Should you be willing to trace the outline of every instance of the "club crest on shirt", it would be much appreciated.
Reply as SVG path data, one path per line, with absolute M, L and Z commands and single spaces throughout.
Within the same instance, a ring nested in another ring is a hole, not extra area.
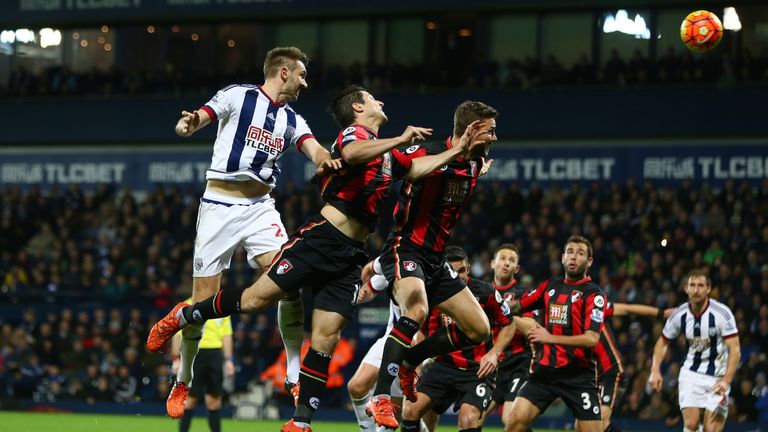
M 282 275 L 288 272 L 292 269 L 293 269 L 293 266 L 289 260 L 285 259 L 283 259 L 278 265 L 276 272 L 278 275 Z
M 416 270 L 417 269 L 417 265 L 415 262 L 411 261 L 404 261 L 403 264 L 403 268 L 407 271 L 412 272 Z
M 548 313 L 548 323 L 552 324 L 563 325 L 568 325 L 568 312 L 569 306 L 565 304 L 550 303 Z
M 575 290 L 571 293 L 571 303 L 576 303 L 583 295 L 583 293 L 581 291 Z

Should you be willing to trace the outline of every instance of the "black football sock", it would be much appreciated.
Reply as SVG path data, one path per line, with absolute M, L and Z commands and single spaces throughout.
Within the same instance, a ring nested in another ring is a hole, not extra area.
M 420 430 L 420 420 L 402 420 L 401 424 L 401 428 L 402 432 L 419 432 Z
M 376 386 L 373 393 L 374 396 L 381 395 L 390 395 L 392 382 L 398 375 L 400 365 L 410 347 L 413 337 L 419 329 L 419 324 L 415 321 L 403 315 L 395 324 L 387 337 L 384 347 Z
M 474 428 L 460 429 L 459 432 L 481 432 L 482 427 L 478 427 Z
M 193 416 L 194 410 L 185 410 L 183 415 L 179 423 L 179 432 L 188 432 L 190 428 L 191 423 Z
M 318 352 L 310 347 L 302 363 L 299 376 L 300 390 L 298 402 L 294 414 L 293 418 L 295 422 L 303 422 L 309 424 L 315 411 L 319 408 L 321 397 L 326 385 L 331 355 Z
M 184 318 L 187 323 L 202 323 L 210 319 L 215 319 L 231 315 L 240 312 L 240 302 L 242 294 L 245 289 L 236 289 L 227 288 L 218 291 L 215 295 L 204 300 L 183 308 L 182 311 Z
M 209 427 L 211 432 L 221 432 L 221 421 L 220 410 L 208 410 L 208 421 Z
M 444 354 L 475 345 L 476 343 L 463 333 L 454 323 L 449 326 L 441 329 L 421 342 L 413 346 L 408 352 L 405 357 L 405 363 L 410 367 L 416 367 L 423 361 L 429 358 Z

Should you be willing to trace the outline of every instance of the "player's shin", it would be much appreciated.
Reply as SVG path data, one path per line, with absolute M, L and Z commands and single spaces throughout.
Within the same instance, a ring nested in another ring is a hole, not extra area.
M 412 340 L 419 328 L 419 324 L 415 321 L 403 315 L 395 324 L 387 337 L 383 351 L 381 365 L 376 386 L 373 393 L 374 396 L 383 395 L 389 395 L 394 378 L 398 376 L 400 365 L 406 354 L 409 349 Z
M 413 367 L 417 366 L 426 359 L 467 347 L 475 345 L 473 341 L 461 331 L 457 325 L 454 323 L 449 326 L 445 327 L 445 331 L 439 331 L 430 336 L 423 341 L 413 346 L 408 352 L 405 357 L 405 362 Z
M 304 310 L 301 296 L 291 299 L 284 299 L 279 302 L 278 309 L 278 322 L 281 335 L 286 350 L 287 362 L 287 381 L 294 384 L 298 382 L 301 359 L 301 348 L 303 340 L 304 320 Z
M 182 309 L 183 318 L 188 323 L 203 323 L 208 320 L 227 316 L 241 312 L 241 300 L 242 294 L 245 289 L 237 289 L 227 288 L 219 291 L 213 296 Z
M 352 406 L 361 432 L 376 432 L 376 426 L 374 421 L 372 417 L 368 416 L 366 412 L 366 407 L 371 397 L 367 395 L 360 399 L 351 398 Z
M 193 365 L 195 357 L 198 353 L 199 345 L 203 330 L 202 325 L 190 325 L 182 329 L 182 335 L 179 353 L 180 358 L 179 369 L 177 375 L 177 381 L 187 384 L 189 387 L 192 383 L 193 377 Z
M 331 354 L 327 354 L 316 351 L 310 347 L 302 363 L 299 380 L 300 382 L 300 391 L 298 403 L 295 409 L 293 420 L 297 425 L 310 424 L 313 414 L 319 407 L 322 394 L 325 388 L 328 377 L 328 371 L 331 358 Z

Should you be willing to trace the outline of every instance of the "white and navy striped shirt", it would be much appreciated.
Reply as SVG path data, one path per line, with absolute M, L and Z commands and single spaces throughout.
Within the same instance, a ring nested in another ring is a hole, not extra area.
M 728 357 L 728 351 L 723 340 L 738 335 L 738 331 L 734 315 L 727 306 L 713 299 L 708 299 L 703 311 L 698 315 L 694 314 L 690 309 L 688 301 L 676 309 L 667 321 L 661 335 L 668 340 L 675 339 L 684 332 L 688 348 L 688 352 L 681 368 L 686 369 L 699 373 L 717 377 L 723 376 L 726 372 Z
M 305 120 L 287 104 L 274 102 L 259 85 L 235 84 L 221 90 L 201 108 L 211 117 L 211 122 L 219 120 L 218 130 L 210 168 L 206 171 L 206 178 L 233 181 L 257 180 L 273 189 L 280 173 L 277 161 L 289 146 L 294 145 L 299 149 L 304 140 L 314 137 Z

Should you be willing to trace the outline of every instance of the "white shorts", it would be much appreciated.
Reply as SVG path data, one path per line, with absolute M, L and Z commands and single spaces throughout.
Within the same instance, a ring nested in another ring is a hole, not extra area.
M 712 390 L 713 386 L 720 380 L 720 378 L 694 372 L 687 369 L 681 369 L 679 376 L 679 404 L 681 409 L 686 408 L 703 408 L 711 412 L 727 417 L 728 411 L 728 394 L 724 395 L 715 394 Z
M 362 361 L 362 362 L 380 369 L 384 347 L 387 337 L 387 333 L 385 335 L 379 338 L 369 349 Z M 392 383 L 391 392 L 391 397 L 402 397 L 403 395 L 399 384 L 399 380 L 396 376 Z
M 279 214 L 275 207 L 274 200 L 267 195 L 253 199 L 226 197 L 206 192 L 201 200 L 198 213 L 197 232 L 194 249 L 193 277 L 213 276 L 228 268 L 237 245 L 242 245 L 246 251 L 249 266 L 257 268 L 254 257 L 270 251 L 278 251 L 288 238 Z

